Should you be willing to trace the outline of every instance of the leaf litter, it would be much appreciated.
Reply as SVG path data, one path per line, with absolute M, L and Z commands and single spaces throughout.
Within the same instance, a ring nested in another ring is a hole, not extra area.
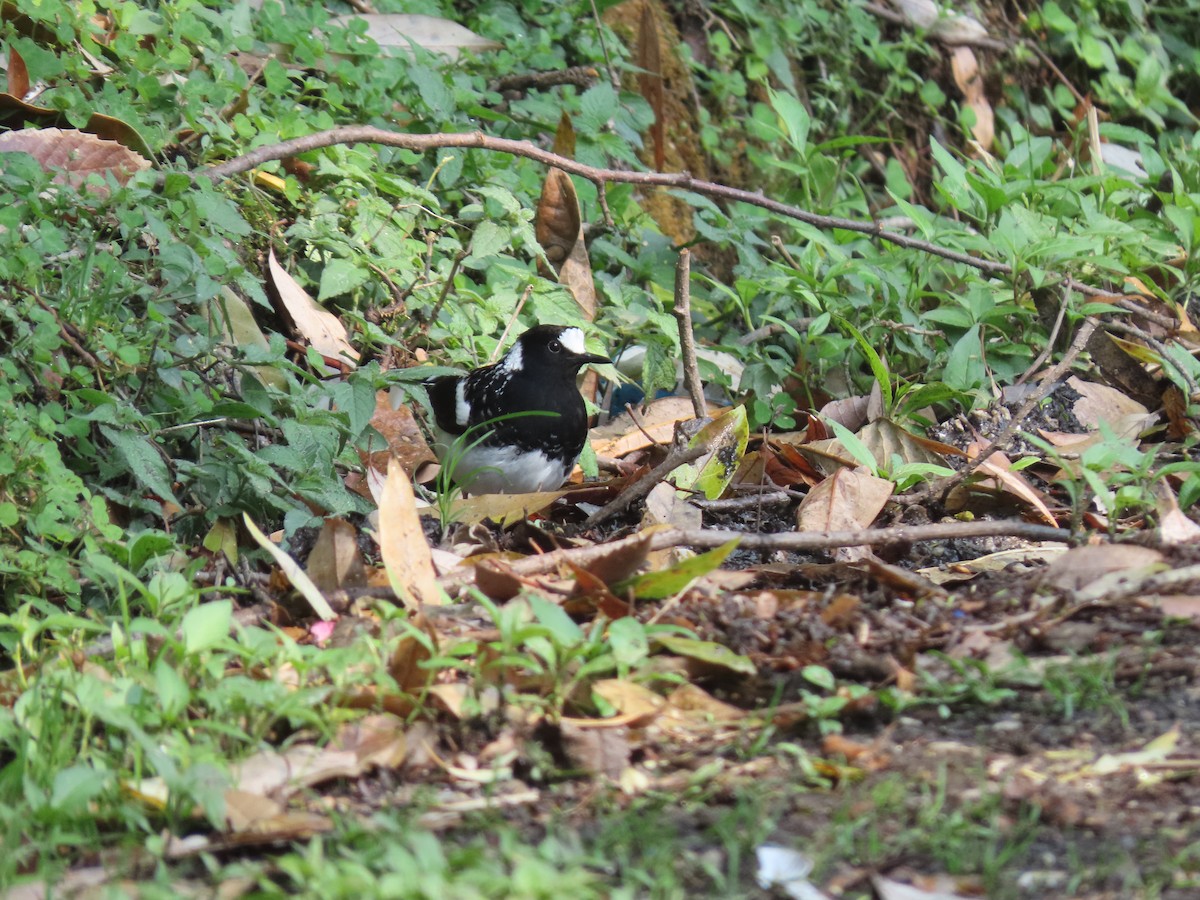
M 801 530 L 855 531 L 913 515 L 892 497 L 893 485 L 848 459 L 824 454 L 821 470 L 802 463 L 806 434 L 738 437 L 719 492 L 661 484 L 659 492 L 600 529 L 583 526 L 587 492 L 569 489 L 528 498 L 481 497 L 464 500 L 440 545 L 406 473 L 425 460 L 401 428 L 393 439 L 409 448 L 391 460 L 378 492 L 379 519 L 356 525 L 376 538 L 364 546 L 348 520 L 330 519 L 308 555 L 309 574 L 284 566 L 298 590 L 354 597 L 339 607 L 337 645 L 354 646 L 364 633 L 390 650 L 385 682 L 340 695 L 336 703 L 381 711 L 344 726 L 324 747 L 304 742 L 245 760 L 228 790 L 225 828 L 181 838 L 178 854 L 299 839 L 327 829 L 329 803 L 366 818 L 378 805 L 411 802 L 420 785 L 437 786 L 422 822 L 453 831 L 479 810 L 562 809 L 600 789 L 626 799 L 698 786 L 711 793 L 770 780 L 808 784 L 777 809 L 780 838 L 809 835 L 814 815 L 832 820 L 890 779 L 941 786 L 958 804 L 983 793 L 1011 818 L 1036 810 L 1045 824 L 1084 829 L 1083 852 L 1097 855 L 1116 833 L 1160 841 L 1162 858 L 1185 846 L 1200 761 L 1197 704 L 1177 702 L 1195 694 L 1198 574 L 1158 587 L 1154 578 L 1200 564 L 1193 531 L 1156 547 L 1106 543 L 1077 546 L 999 538 L 846 546 L 848 553 L 737 549 L 736 542 L 697 555 L 683 547 L 651 549 L 671 503 L 693 510 L 691 522 L 755 534 Z M 996 458 L 978 470 L 977 487 L 997 487 L 1008 510 L 1062 524 L 1053 482 L 1014 475 Z M 841 864 L 826 878 L 826 889 L 872 877 L 879 896 L 910 896 L 973 895 L 971 881 L 900 867 L 903 884 Z M 1106 662 L 1111 695 L 1062 710 L 1051 687 L 1084 658 Z M 765 489 L 779 490 L 765 472 L 804 472 L 787 484 L 812 486 L 782 509 L 755 504 Z M 596 437 L 608 452 L 655 452 L 628 433 Z M 1042 843 L 1040 885 L 1057 884 L 1060 848 Z M 778 740 L 804 747 L 809 763 L 798 772 L 772 748 Z M 521 565 L 557 550 L 564 561 L 523 575 Z M 1116 711 L 1133 685 L 1139 697 L 1136 711 Z M 737 505 L 729 511 L 702 508 L 715 494 Z M 748 760 L 739 751 L 758 736 L 767 738 Z M 409 607 L 408 623 L 386 609 L 397 601 Z M 766 469 L 742 465 L 754 455 L 777 462 Z M 318 601 L 298 623 L 328 615 Z M 144 783 L 134 791 L 149 803 L 156 786 Z

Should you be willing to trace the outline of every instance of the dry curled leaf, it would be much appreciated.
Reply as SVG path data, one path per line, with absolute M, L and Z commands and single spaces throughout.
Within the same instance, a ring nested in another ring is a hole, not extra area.
M 106 185 L 95 182 L 87 183 L 90 175 L 111 176 L 119 184 L 124 184 L 137 172 L 152 166 L 149 160 L 123 145 L 82 131 L 66 130 L 56 128 L 36 129 L 29 128 L 0 134 L 0 153 L 26 153 L 33 157 L 44 170 L 55 172 L 54 182 L 79 187 L 86 186 L 99 196 L 106 196 L 110 190 Z
M 358 351 L 351 345 L 346 328 L 337 317 L 319 305 L 280 264 L 271 249 L 268 259 L 268 268 L 281 314 L 289 321 L 296 334 L 307 341 L 325 358 L 347 368 L 355 368 L 359 358 Z

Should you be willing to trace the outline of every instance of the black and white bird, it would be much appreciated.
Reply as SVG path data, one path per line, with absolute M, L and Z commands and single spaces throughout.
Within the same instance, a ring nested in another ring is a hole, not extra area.
M 441 376 L 425 382 L 436 424 L 434 450 L 443 465 L 453 464 L 452 477 L 464 491 L 472 493 L 519 493 L 557 489 L 564 482 L 583 448 L 588 430 L 586 407 L 576 383 L 577 372 L 586 365 L 612 362 L 606 357 L 586 352 L 581 328 L 541 324 L 521 334 L 503 358 L 495 364 L 477 368 L 464 375 Z

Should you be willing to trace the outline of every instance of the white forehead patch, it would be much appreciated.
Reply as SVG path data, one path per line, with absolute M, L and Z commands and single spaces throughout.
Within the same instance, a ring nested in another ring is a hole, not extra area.
M 455 421 L 458 426 L 465 427 L 469 422 L 471 411 L 470 403 L 467 401 L 465 392 L 466 386 L 466 379 L 462 378 L 457 383 L 455 393 Z
M 571 327 L 564 330 L 559 338 L 560 342 L 566 349 L 575 354 L 580 355 L 585 354 L 584 334 L 580 328 Z
M 522 371 L 523 367 L 523 352 L 522 345 L 519 340 L 510 349 L 504 358 L 501 365 L 502 370 L 508 373 L 514 373 Z

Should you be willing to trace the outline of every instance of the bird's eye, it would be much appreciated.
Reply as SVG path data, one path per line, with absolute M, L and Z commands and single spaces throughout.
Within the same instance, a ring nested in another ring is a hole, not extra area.
M 562 351 L 562 346 L 559 340 L 555 339 L 550 341 L 548 345 L 548 349 L 553 353 L 558 353 Z

